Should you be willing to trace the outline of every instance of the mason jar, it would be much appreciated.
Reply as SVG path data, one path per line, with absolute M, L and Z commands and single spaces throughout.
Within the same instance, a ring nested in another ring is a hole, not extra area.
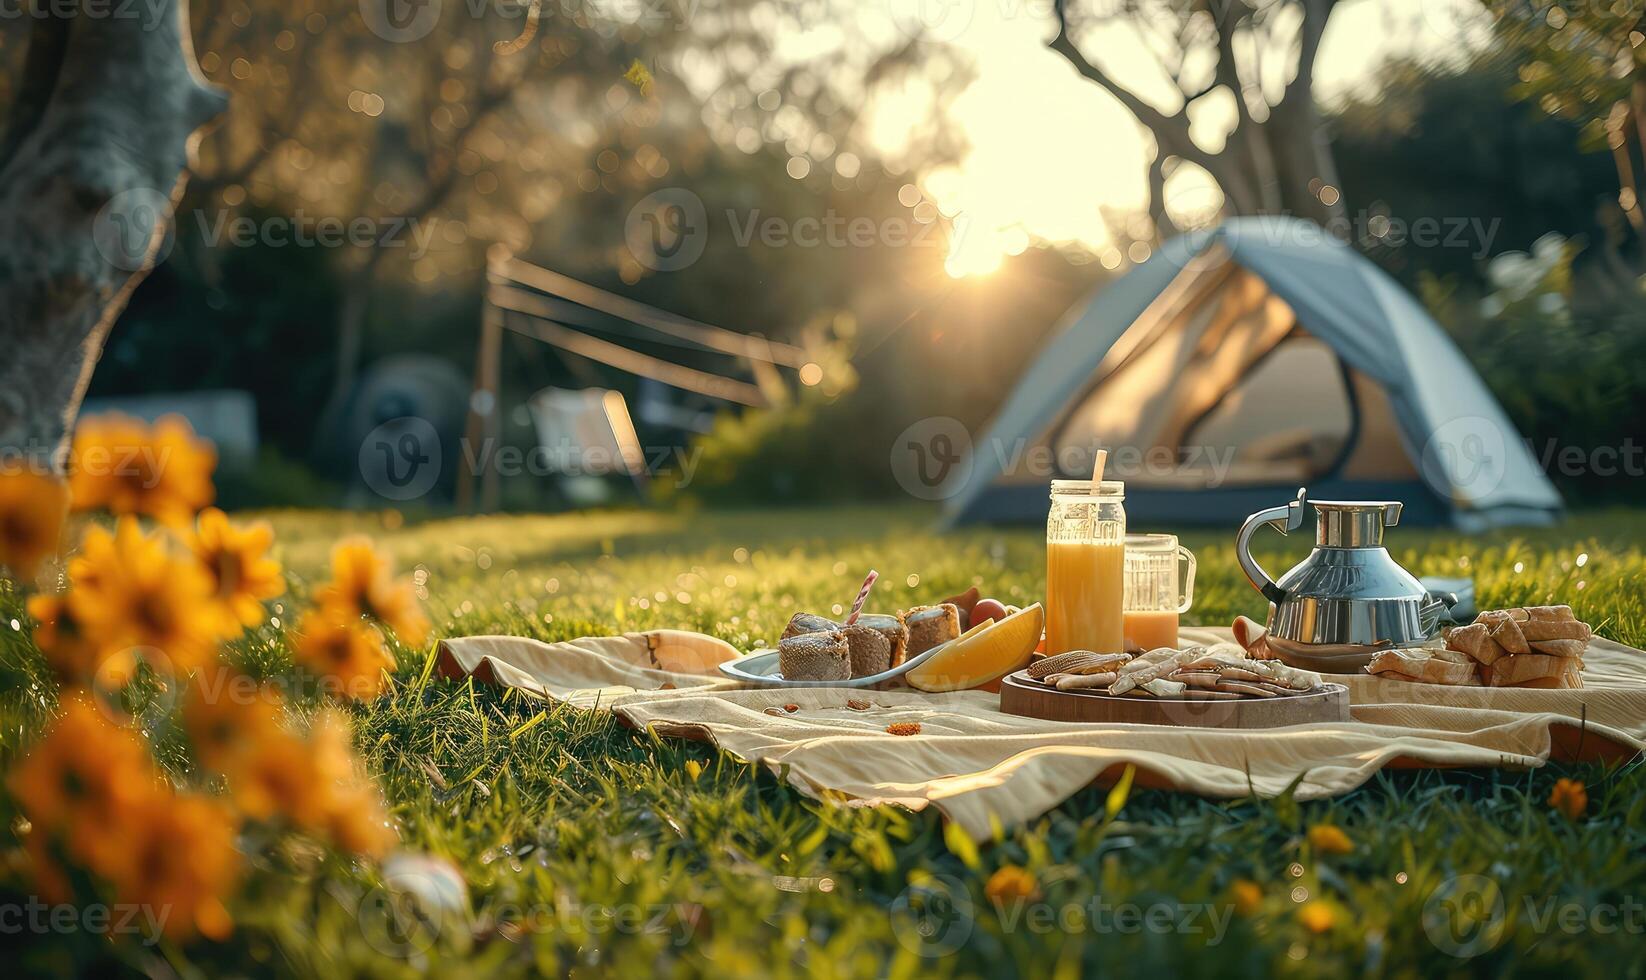
M 1126 527 L 1123 481 L 1104 481 L 1094 489 L 1090 480 L 1055 480 L 1051 482 L 1050 506 L 1047 524 L 1046 653 L 1050 655 L 1078 649 L 1108 653 L 1124 651 L 1124 558 Z

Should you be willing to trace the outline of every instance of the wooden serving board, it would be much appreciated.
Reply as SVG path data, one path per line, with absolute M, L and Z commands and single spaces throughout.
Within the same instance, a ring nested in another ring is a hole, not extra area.
M 1029 678 L 1025 670 L 1008 675 L 1001 684 L 1001 710 L 1007 713 L 1050 720 L 1076 722 L 1167 725 L 1185 727 L 1260 729 L 1321 722 L 1341 722 L 1350 720 L 1348 690 L 1344 685 L 1328 683 L 1318 692 L 1271 698 L 1245 698 L 1237 700 L 1183 700 L 1114 696 L 1098 691 L 1060 691 Z

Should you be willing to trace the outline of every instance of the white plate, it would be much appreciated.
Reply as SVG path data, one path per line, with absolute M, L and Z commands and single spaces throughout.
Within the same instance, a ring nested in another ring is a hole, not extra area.
M 843 680 L 788 680 L 780 674 L 779 651 L 771 649 L 754 651 L 741 658 L 720 663 L 719 669 L 725 676 L 738 681 L 765 687 L 810 688 L 828 687 L 861 689 L 879 686 L 895 679 L 927 660 L 955 641 L 951 640 L 921 653 L 886 671 L 873 675 Z

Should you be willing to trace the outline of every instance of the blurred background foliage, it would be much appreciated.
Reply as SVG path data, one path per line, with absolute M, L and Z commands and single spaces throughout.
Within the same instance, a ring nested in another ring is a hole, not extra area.
M 531 261 L 686 317 L 800 344 L 843 367 L 771 408 L 721 418 L 694 443 L 704 456 L 690 494 L 710 502 L 875 498 L 893 491 L 884 448 L 913 419 L 937 414 L 983 424 L 1072 303 L 1127 267 L 1076 245 L 1032 242 L 990 276 L 953 278 L 943 264 L 964 226 L 923 191 L 923 178 L 967 151 L 948 110 L 974 77 L 966 52 L 937 38 L 874 36 L 828 0 L 702 0 L 688 8 L 569 3 L 454 5 L 419 43 L 393 43 L 369 31 L 354 0 L 195 0 L 191 16 L 201 70 L 232 94 L 231 110 L 203 142 L 166 260 L 142 285 L 110 337 L 91 395 L 232 388 L 255 395 L 262 452 L 252 474 L 224 477 L 229 504 L 335 503 L 358 478 L 340 424 L 364 370 L 407 352 L 440 358 L 464 379 L 472 372 L 487 249 L 498 244 Z M 1626 368 L 1642 351 L 1638 132 L 1634 129 L 1639 22 L 1606 7 L 1486 1 L 1493 23 L 1487 44 L 1445 61 L 1393 58 L 1375 72 L 1376 85 L 1322 106 L 1356 246 L 1419 294 L 1458 341 L 1527 436 L 1617 446 L 1646 410 L 1646 380 Z M 624 217 L 648 193 L 688 185 L 714 221 L 840 215 L 935 229 L 926 246 L 773 247 L 717 233 L 688 274 L 651 274 L 624 247 Z M 607 384 L 634 393 L 576 358 L 509 334 L 504 337 L 504 440 L 529 446 L 532 421 L 519 404 L 544 385 Z M 221 222 L 359 218 L 414 224 L 427 249 L 408 233 L 380 245 L 316 248 L 224 242 Z M 1558 304 L 1495 303 L 1491 263 L 1554 232 L 1562 244 Z M 1438 214 L 1491 229 L 1478 248 L 1395 246 L 1378 229 Z M 868 138 L 867 107 L 888 94 L 922 107 L 896 147 Z M 1579 501 L 1621 492 L 1608 480 L 1552 474 Z M 0 23 L 0 54 L 16 69 L 28 25 Z M 506 502 L 523 508 L 556 503 L 530 481 L 507 488 Z M 1117 224 L 1117 239 L 1159 242 L 1146 213 Z M 775 39 L 827 37 L 798 58 Z

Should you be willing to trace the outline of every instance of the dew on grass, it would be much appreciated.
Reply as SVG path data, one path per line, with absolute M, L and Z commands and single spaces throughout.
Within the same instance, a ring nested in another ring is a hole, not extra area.
M 742 547 L 738 547 L 733 552 L 733 558 L 736 563 L 746 563 L 749 559 L 749 553 L 747 549 Z
M 1301 904 L 1307 901 L 1309 897 L 1309 890 L 1305 887 L 1300 885 L 1291 890 L 1291 899 L 1296 903 Z
M 1513 572 L 1516 574 L 1521 574 L 1524 570 L 1524 561 L 1516 561 L 1512 567 Z
M 726 587 L 731 588 L 735 588 L 737 584 L 737 579 L 735 575 L 727 574 L 724 579 Z
M 1580 568 L 1585 566 L 1590 558 L 1586 552 L 1584 553 L 1580 553 L 1575 560 L 1575 565 Z
M 837 616 L 843 614 L 845 608 L 841 603 L 836 603 L 831 606 L 831 615 L 835 615 Z
M 21 631 L 21 625 L 20 620 L 16 618 L 12 618 L 10 621 L 11 628 L 15 631 Z
M 551 594 L 558 592 L 560 585 L 559 578 L 551 577 L 546 582 L 544 586 L 545 590 Z
M 1397 884 L 1405 885 L 1408 882 L 1409 878 L 1406 872 L 1403 871 L 1396 874 L 1394 879 Z
M 1290 866 L 1288 870 L 1292 877 L 1301 877 L 1304 872 L 1303 866 L 1299 863 L 1294 862 Z
M 906 583 L 909 588 L 917 587 L 920 581 L 920 576 L 916 573 L 911 573 L 907 576 Z

